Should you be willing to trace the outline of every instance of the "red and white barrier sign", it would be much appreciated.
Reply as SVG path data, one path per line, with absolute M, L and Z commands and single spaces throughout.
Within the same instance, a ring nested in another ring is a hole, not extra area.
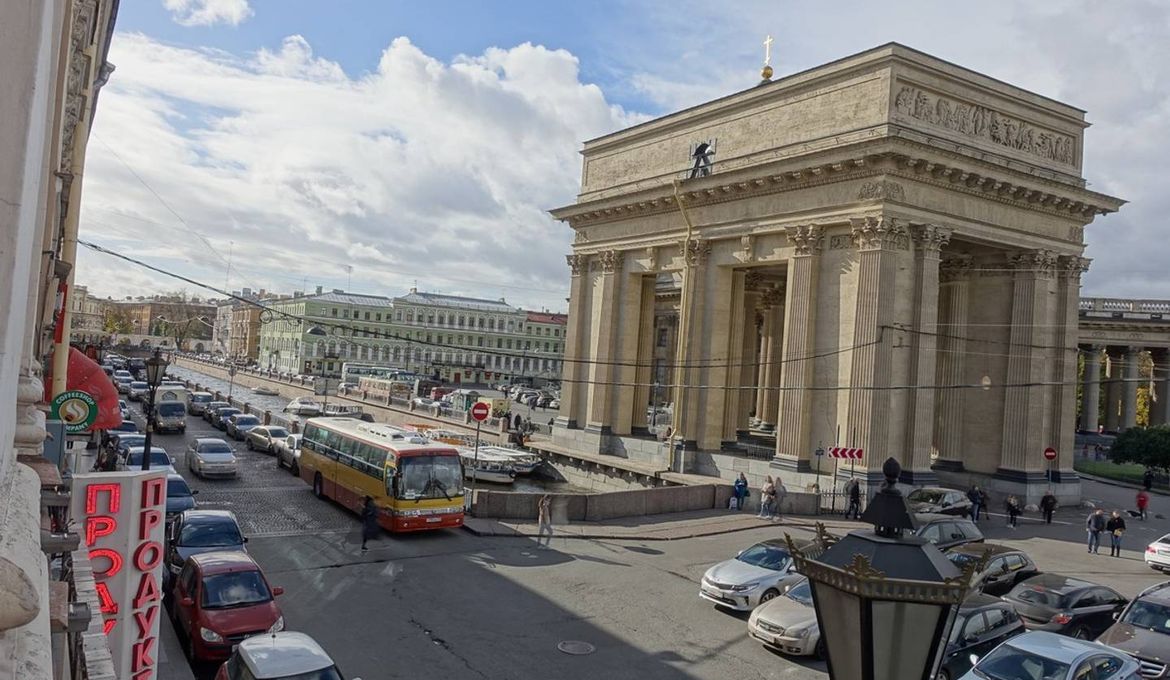
M 164 559 L 166 487 L 166 471 L 111 472 L 73 475 L 72 517 L 79 527 L 92 566 L 102 616 L 118 678 L 129 680 L 151 680 L 157 676 L 158 639 L 162 598 L 161 577 Z
M 829 456 L 833 458 L 855 460 L 859 460 L 863 458 L 863 448 L 833 447 L 829 447 Z

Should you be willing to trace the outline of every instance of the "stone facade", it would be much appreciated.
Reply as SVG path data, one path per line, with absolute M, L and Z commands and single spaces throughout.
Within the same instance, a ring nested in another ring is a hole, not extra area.
M 575 204 L 552 211 L 574 230 L 566 370 L 556 439 L 600 453 L 647 449 L 630 444 L 643 424 L 657 339 L 654 319 L 678 310 L 670 363 L 673 434 L 684 445 L 681 459 L 667 446 L 658 463 L 677 467 L 697 459 L 690 452 L 736 451 L 745 433 L 775 436 L 771 470 L 798 487 L 835 470 L 831 458 L 813 452 L 834 445 L 864 448 L 858 468 L 874 483 L 887 456 L 900 458 L 909 483 L 979 480 L 999 490 L 1038 499 L 1045 483 L 1044 448 L 1054 446 L 1061 454 L 1052 472 L 1065 499 L 1080 494 L 1072 464 L 1077 370 L 1076 329 L 1084 227 L 1097 215 L 1117 210 L 1123 201 L 1088 190 L 1080 173 L 1084 112 L 893 43 L 585 143 L 581 194 Z M 712 172 L 691 177 L 690 148 L 717 139 Z M 677 303 L 655 295 L 663 276 L 677 283 Z

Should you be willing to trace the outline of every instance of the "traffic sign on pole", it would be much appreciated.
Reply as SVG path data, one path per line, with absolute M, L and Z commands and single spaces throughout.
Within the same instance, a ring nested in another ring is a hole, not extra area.
M 470 413 L 471 417 L 475 420 L 481 422 L 485 421 L 490 416 L 490 406 L 485 402 L 477 402 L 471 406 Z
M 1051 461 L 1057 459 L 1057 452 L 1055 448 L 1051 447 L 1047 447 L 1044 451 L 1044 456 L 1046 460 Z

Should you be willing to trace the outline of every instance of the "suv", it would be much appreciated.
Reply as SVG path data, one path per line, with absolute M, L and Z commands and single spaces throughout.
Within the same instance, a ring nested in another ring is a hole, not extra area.
M 999 544 L 983 543 L 969 543 L 952 548 L 945 556 L 960 569 L 985 557 L 987 561 L 982 570 L 976 574 L 975 583 L 982 592 L 989 595 L 1000 596 L 1005 594 L 1021 581 L 1039 573 L 1035 564 L 1024 551 Z
M 984 542 L 984 537 L 974 522 L 968 519 L 947 515 L 931 513 L 920 513 L 914 515 L 914 520 L 917 527 L 915 535 L 926 539 L 939 549 L 944 551 L 954 547 L 968 543 L 980 543 Z
M 1099 637 L 1098 641 L 1135 657 L 1141 665 L 1141 676 L 1147 678 L 1167 678 L 1167 665 L 1170 660 L 1170 581 L 1147 588 L 1131 601 L 1117 617 L 1116 622 Z

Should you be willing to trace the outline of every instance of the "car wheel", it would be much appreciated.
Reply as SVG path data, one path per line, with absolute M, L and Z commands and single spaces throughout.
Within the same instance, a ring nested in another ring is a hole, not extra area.
M 761 595 L 760 602 L 762 604 L 769 601 L 773 599 L 779 595 L 778 591 L 774 589 L 768 589 Z
M 318 498 L 323 498 L 324 495 L 323 490 L 323 484 L 322 479 L 320 474 L 317 474 L 314 479 L 313 488 L 314 495 Z
M 299 466 L 295 459 L 294 459 L 290 465 L 289 468 L 290 473 L 294 476 L 299 476 Z
M 1071 633 L 1071 637 L 1082 640 L 1092 640 L 1092 635 L 1086 626 L 1082 625 L 1075 628 Z
M 254 447 L 250 438 L 246 442 L 246 448 L 250 451 L 254 450 Z
M 820 637 L 814 649 L 814 656 L 819 659 L 827 659 L 826 643 L 824 637 Z M 940 671 L 940 673 L 936 678 L 936 680 L 949 680 L 948 676 L 944 674 L 946 671 Z

